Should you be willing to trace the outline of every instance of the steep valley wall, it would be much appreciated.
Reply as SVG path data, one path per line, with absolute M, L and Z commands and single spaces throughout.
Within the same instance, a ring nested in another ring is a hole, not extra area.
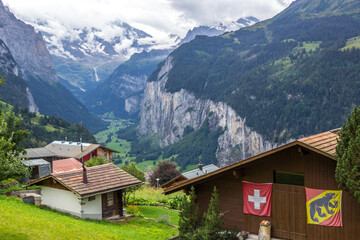
M 180 140 L 186 126 L 189 126 L 197 130 L 208 117 L 210 126 L 213 131 L 219 127 L 225 130 L 218 140 L 219 146 L 216 153 L 219 166 L 225 166 L 235 162 L 274 148 L 276 144 L 267 141 L 258 133 L 246 126 L 246 119 L 239 116 L 233 109 L 223 102 L 216 102 L 206 99 L 198 99 L 191 93 L 185 90 L 173 93 L 167 93 L 165 90 L 165 85 L 168 78 L 168 74 L 172 67 L 172 58 L 168 57 L 160 72 L 159 72 L 157 81 L 147 83 L 141 108 L 140 134 L 147 135 L 158 134 L 160 147 L 164 147 Z

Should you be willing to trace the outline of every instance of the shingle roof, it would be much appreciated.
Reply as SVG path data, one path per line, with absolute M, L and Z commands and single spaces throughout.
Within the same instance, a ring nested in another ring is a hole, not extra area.
M 55 141 L 44 147 L 49 150 L 55 154 L 59 157 L 70 158 L 75 158 L 79 159 L 84 156 L 85 156 L 90 153 L 96 149 L 100 147 L 104 148 L 112 152 L 118 152 L 116 151 L 98 144 L 83 143 L 77 142 L 67 142 Z M 81 144 L 83 149 L 82 150 L 84 151 L 81 151 Z
M 85 156 L 90 153 L 102 145 L 97 144 L 93 144 L 88 147 L 84 149 L 83 149 L 82 153 L 81 151 L 77 153 L 74 157 L 80 159 L 80 158 Z
M 167 194 L 178 191 L 196 182 L 204 181 L 208 178 L 226 171 L 231 170 L 235 168 L 257 160 L 264 157 L 294 146 L 301 146 L 305 148 L 313 151 L 325 156 L 335 161 L 335 157 L 334 157 L 336 149 L 338 136 L 337 134 L 339 129 L 333 130 L 318 134 L 303 138 L 297 140 L 268 151 L 262 153 L 241 161 L 239 161 L 228 166 L 219 169 L 213 172 L 194 178 L 181 181 L 174 184 L 164 190 L 164 193 Z
M 81 198 L 84 198 L 104 193 L 118 190 L 142 184 L 142 182 L 136 178 L 111 163 L 92 167 L 85 168 L 87 169 L 87 175 L 88 183 L 83 183 L 83 170 L 76 170 L 58 173 L 54 173 L 43 178 L 32 181 L 27 184 L 27 186 L 38 184 L 47 179 L 51 178 L 53 179 L 76 194 Z
M 80 169 L 82 169 L 82 163 L 77 160 L 73 158 L 68 158 L 70 159 L 65 159 L 57 160 L 53 161 L 53 171 L 54 173 L 63 172 Z
M 329 131 L 315 135 L 299 139 L 298 141 L 328 154 L 334 156 L 335 154 L 337 143 L 338 136 L 337 134 L 337 130 L 332 130 L 334 131 Z
M 198 168 L 181 174 L 186 178 L 189 179 L 197 177 L 214 171 L 219 169 L 218 167 L 213 164 L 211 164 L 203 167 L 203 170 L 201 170 Z
M 57 157 L 71 158 L 78 154 L 80 151 L 81 153 L 81 145 L 77 145 L 63 144 L 56 142 L 51 142 L 53 143 L 48 144 L 45 148 L 55 153 Z M 83 149 L 85 148 L 83 145 Z
M 50 163 L 43 159 L 32 159 L 30 160 L 23 160 L 22 163 L 26 166 L 33 166 L 46 165 L 50 165 Z
M 22 154 L 20 157 L 24 158 L 28 158 L 32 159 L 36 158 L 37 160 L 38 158 L 53 157 L 57 155 L 55 153 L 51 151 L 46 148 L 28 148 L 30 149 L 26 149 L 26 154 Z

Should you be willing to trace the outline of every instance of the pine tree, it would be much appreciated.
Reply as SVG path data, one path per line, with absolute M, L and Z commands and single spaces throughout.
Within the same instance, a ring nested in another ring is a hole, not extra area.
M 335 176 L 336 180 L 339 184 L 339 188 L 350 192 L 356 200 L 360 203 L 360 107 L 355 107 L 352 113 L 348 117 L 347 122 L 339 132 L 339 137 L 338 144 L 336 148 L 335 158 L 337 161 Z
M 223 216 L 220 211 L 220 204 L 218 192 L 215 186 L 214 188 L 208 210 L 203 216 L 204 228 L 209 235 L 210 236 L 215 234 L 221 231 L 222 230 L 222 226 L 224 223 Z
M 194 189 L 194 187 L 191 187 L 191 190 L 189 194 L 189 197 L 185 196 L 184 196 L 182 201 L 180 205 L 179 220 L 179 239 L 184 240 L 189 240 L 193 239 L 193 237 L 195 230 L 199 227 L 198 212 L 198 206 L 195 202 L 196 196 Z

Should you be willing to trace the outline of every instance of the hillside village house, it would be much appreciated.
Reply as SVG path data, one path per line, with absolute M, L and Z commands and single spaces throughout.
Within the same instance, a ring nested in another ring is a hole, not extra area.
M 219 169 L 219 167 L 218 167 L 213 164 L 211 164 L 204 166 L 200 163 L 198 168 L 197 168 L 193 170 L 182 173 L 178 176 L 165 183 L 160 187 L 163 188 L 167 188 L 173 185 L 178 182 L 204 175 L 208 173 L 210 173 Z
M 111 163 L 102 165 L 69 171 L 54 173 L 27 183 L 27 186 L 36 185 L 41 186 L 41 204 L 57 210 L 68 213 L 81 218 L 101 219 L 116 216 L 123 216 L 123 191 L 127 188 L 143 184 L 139 180 Z
M 208 174 L 180 182 L 166 189 L 164 193 L 169 194 L 181 190 L 189 191 L 194 185 L 200 212 L 202 215 L 207 209 L 214 186 L 219 190 L 219 198 L 225 222 L 225 227 L 243 230 L 257 234 L 261 220 L 270 220 L 272 225 L 271 235 L 275 237 L 290 239 L 360 239 L 360 205 L 346 192 L 342 191 L 342 201 L 330 204 L 331 198 L 324 202 L 325 197 L 315 203 L 316 205 L 309 204 L 310 211 L 308 212 L 305 187 L 314 189 L 331 190 L 338 190 L 338 185 L 334 176 L 336 165 L 334 156 L 338 136 L 336 130 L 300 139 L 263 153 L 233 164 Z M 244 213 L 244 202 L 251 202 L 254 209 L 267 204 L 267 200 L 255 190 L 244 200 L 243 181 L 254 183 L 272 183 L 271 204 L 271 211 L 270 216 L 261 216 Z M 323 226 L 316 224 L 308 224 L 307 213 L 318 218 L 322 215 L 326 217 L 332 214 L 340 217 L 341 227 Z M 341 211 L 335 213 L 335 204 Z M 319 201 L 323 201 L 320 205 Z
M 51 169 L 51 173 L 53 170 L 53 161 L 61 159 L 72 158 L 82 161 L 86 162 L 92 157 L 101 156 L 105 158 L 108 162 L 112 162 L 113 157 L 112 156 L 113 153 L 117 153 L 117 151 L 103 146 L 99 144 L 84 143 L 80 142 L 62 141 L 55 141 L 41 148 L 34 148 L 26 149 L 26 154 L 20 156 L 26 160 L 39 159 L 43 159 L 49 162 Z

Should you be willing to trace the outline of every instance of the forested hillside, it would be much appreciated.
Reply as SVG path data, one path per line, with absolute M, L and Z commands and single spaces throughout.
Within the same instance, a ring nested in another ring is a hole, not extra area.
M 308 135 L 342 126 L 354 104 L 360 104 L 359 88 L 360 84 L 360 24 L 359 3 L 355 1 L 320 1 L 298 0 L 287 9 L 274 18 L 247 28 L 225 34 L 219 37 L 198 37 L 193 41 L 180 47 L 170 55 L 173 59 L 165 89 L 172 94 L 184 89 L 193 93 L 199 98 L 208 98 L 217 102 L 226 102 L 241 116 L 246 118 L 247 125 L 263 135 L 267 140 L 280 143 L 304 135 Z M 162 64 L 150 77 L 148 81 L 156 81 Z
M 68 141 L 79 141 L 81 137 L 83 142 L 96 143 L 96 139 L 94 137 L 84 126 L 80 124 L 70 123 L 62 118 L 58 118 L 53 116 L 39 115 L 34 113 L 30 113 L 26 108 L 19 108 L 15 106 L 13 110 L 16 114 L 21 116 L 22 122 L 23 127 L 29 131 L 29 136 L 22 143 L 22 147 L 27 148 L 34 148 L 44 146 L 51 142 L 55 140 L 64 140 L 66 137 Z M 1 103 L 3 110 L 9 109 L 9 104 Z

